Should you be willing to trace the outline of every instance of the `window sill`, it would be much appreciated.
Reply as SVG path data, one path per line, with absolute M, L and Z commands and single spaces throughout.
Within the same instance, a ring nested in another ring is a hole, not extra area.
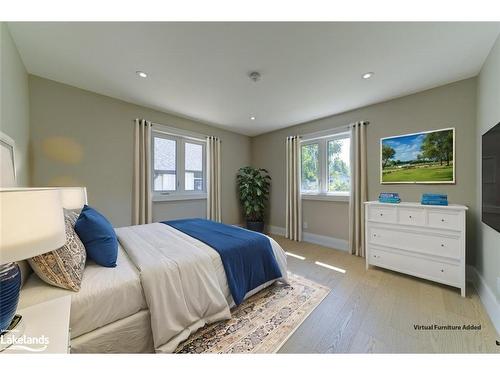
M 349 194 L 342 195 L 338 194 L 301 194 L 301 198 L 304 200 L 309 200 L 328 201 L 345 202 L 349 202 L 350 198 Z
M 195 200 L 203 200 L 207 199 L 207 194 L 205 193 L 200 193 L 198 194 L 195 193 L 191 194 L 170 194 L 164 195 L 158 194 L 154 194 L 152 200 L 154 202 L 163 202 L 174 201 Z

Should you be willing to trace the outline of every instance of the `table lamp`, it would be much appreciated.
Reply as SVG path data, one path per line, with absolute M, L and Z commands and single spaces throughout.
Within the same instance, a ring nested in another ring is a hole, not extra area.
M 64 218 L 60 191 L 55 189 L 34 189 L 0 189 L 0 335 L 5 337 L 9 335 L 16 337 L 22 333 L 23 322 L 21 317 L 15 314 L 18 302 L 21 283 L 21 277 L 19 266 L 14 262 L 22 260 L 54 250 L 64 245 L 66 239 Z
M 82 209 L 85 204 L 87 204 L 87 194 L 86 187 L 62 187 L 58 188 L 61 191 L 62 207 L 68 210 L 78 210 Z

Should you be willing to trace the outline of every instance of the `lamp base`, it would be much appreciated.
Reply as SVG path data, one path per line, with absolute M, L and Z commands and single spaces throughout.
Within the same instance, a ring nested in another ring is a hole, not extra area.
M 21 273 L 18 264 L 12 262 L 0 265 L 0 332 L 6 331 L 14 319 L 16 312 L 19 298 L 21 283 Z
M 0 353 L 6 349 L 16 342 L 17 339 L 22 336 L 25 330 L 25 325 L 21 315 L 16 314 L 13 319 L 7 330 L 0 334 Z

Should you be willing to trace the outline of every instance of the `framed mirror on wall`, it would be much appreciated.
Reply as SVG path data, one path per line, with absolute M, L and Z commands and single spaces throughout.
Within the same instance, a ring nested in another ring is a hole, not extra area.
M 16 178 L 15 153 L 15 144 L 14 140 L 1 131 L 0 134 L 0 187 L 2 188 L 17 187 Z

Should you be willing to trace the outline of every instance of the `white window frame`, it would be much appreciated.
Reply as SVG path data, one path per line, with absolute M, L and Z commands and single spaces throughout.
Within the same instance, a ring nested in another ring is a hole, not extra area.
M 206 142 L 203 138 L 199 138 L 181 134 L 176 134 L 155 129 L 153 129 L 151 137 L 151 185 L 153 200 L 155 202 L 185 200 L 198 200 L 207 199 L 207 192 L 206 185 L 207 181 L 206 158 Z M 155 172 L 154 163 L 155 158 L 154 147 L 154 138 L 161 138 L 176 141 L 176 190 L 164 191 L 154 191 L 154 176 Z M 193 191 L 185 190 L 185 143 L 197 144 L 202 146 L 202 158 L 203 191 Z
M 307 200 L 318 200 L 341 201 L 348 202 L 350 199 L 350 192 L 328 192 L 328 157 L 327 148 L 328 142 L 340 139 L 350 138 L 350 132 L 342 132 L 317 138 L 304 139 L 300 144 L 301 149 L 300 153 L 302 156 L 302 146 L 310 144 L 319 144 L 319 190 L 317 193 L 313 192 L 301 192 L 301 198 Z M 302 181 L 300 181 L 300 185 L 302 188 Z M 302 159 L 300 165 L 302 168 Z

